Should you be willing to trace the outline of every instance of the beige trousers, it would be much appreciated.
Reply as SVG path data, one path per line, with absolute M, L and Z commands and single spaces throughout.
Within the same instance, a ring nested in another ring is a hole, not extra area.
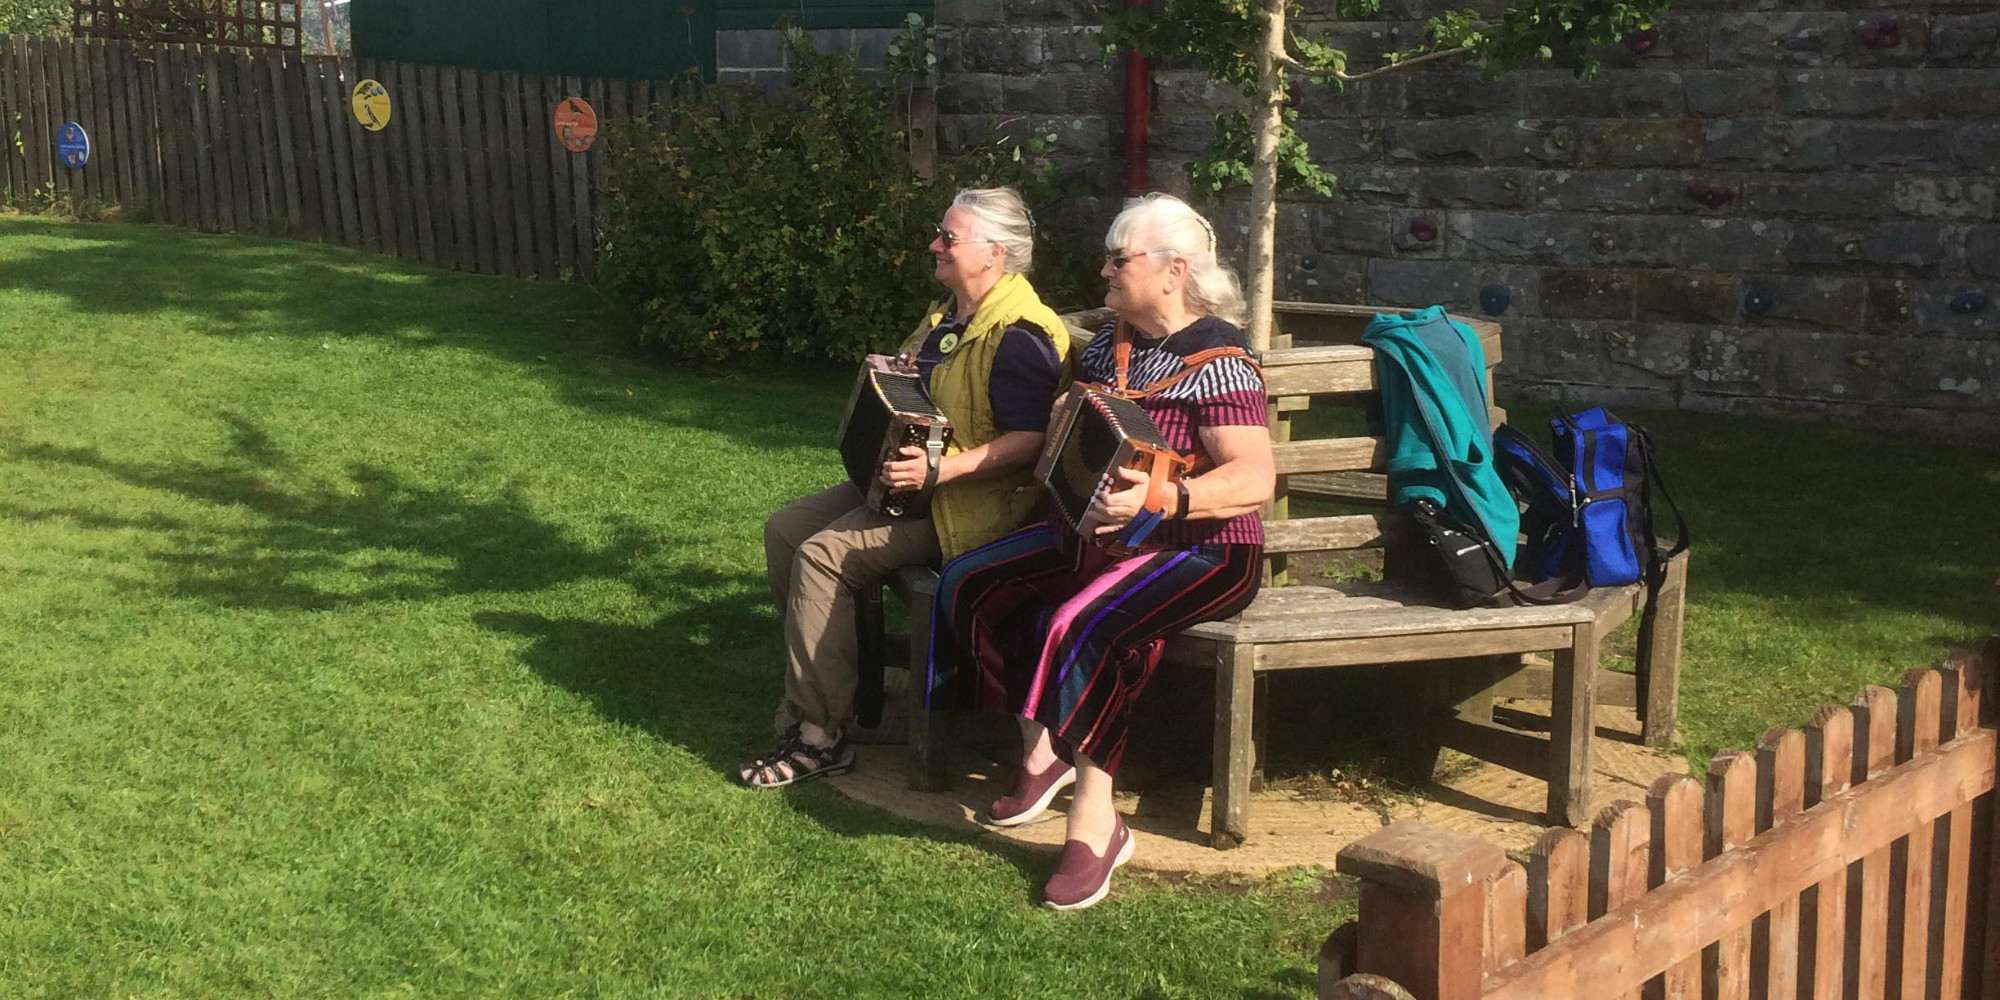
M 859 673 L 854 588 L 880 583 L 901 566 L 936 563 L 942 554 L 931 520 L 890 518 L 867 508 L 858 489 L 845 483 L 789 503 L 770 517 L 764 527 L 767 574 L 782 625 L 788 661 L 784 695 L 775 718 L 780 733 L 799 722 L 808 722 L 834 733 L 844 732 L 851 721 Z

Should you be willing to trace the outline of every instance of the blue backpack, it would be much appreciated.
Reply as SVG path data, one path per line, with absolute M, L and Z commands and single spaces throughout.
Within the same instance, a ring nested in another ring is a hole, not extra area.
M 1515 576 L 1530 582 L 1559 582 L 1562 588 L 1617 586 L 1644 580 L 1655 586 L 1664 563 L 1689 547 L 1688 524 L 1669 494 L 1655 464 L 1650 436 L 1642 427 L 1621 420 L 1600 406 L 1572 415 L 1559 410 L 1551 422 L 1553 453 L 1509 425 L 1494 432 L 1495 457 L 1502 479 L 1525 509 L 1520 523 L 1525 540 L 1515 555 Z M 1679 533 L 1672 547 L 1662 552 L 1654 529 L 1652 495 L 1655 484 L 1675 517 Z

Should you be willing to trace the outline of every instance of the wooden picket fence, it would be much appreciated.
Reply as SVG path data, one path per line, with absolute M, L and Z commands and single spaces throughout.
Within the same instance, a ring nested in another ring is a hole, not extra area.
M 1355 1000 L 1564 1000 L 1568 998 L 1864 1000 L 2000 996 L 2000 871 L 1992 811 L 1997 749 L 1991 682 L 2000 671 L 2000 636 L 1952 657 L 1943 668 L 1910 672 L 1897 692 L 1871 685 L 1849 706 L 1825 706 L 1805 732 L 1773 728 L 1754 752 L 1726 752 L 1713 759 L 1704 782 L 1679 774 L 1655 781 L 1645 803 L 1623 802 L 1603 810 L 1589 830 L 1552 829 L 1534 848 L 1525 867 L 1481 839 L 1401 822 L 1344 849 L 1337 866 L 1362 880 L 1359 919 L 1335 932 L 1322 951 L 1320 997 Z
M 582 153 L 569 151 L 556 137 L 552 112 L 566 96 L 582 96 L 595 108 L 600 124 L 643 112 L 678 85 L 668 81 L 586 79 L 312 56 L 291 52 L 99 39 L 59 39 L 0 35 L 0 118 L 11 141 L 0 152 L 0 194 L 7 202 L 119 205 L 126 214 L 210 232 L 281 235 L 349 246 L 480 273 L 546 277 L 593 272 L 606 139 Z M 351 111 L 351 91 L 364 78 L 383 83 L 393 104 L 387 128 L 370 132 Z M 57 156 L 57 133 L 66 121 L 82 124 L 93 146 L 87 166 L 70 170 Z

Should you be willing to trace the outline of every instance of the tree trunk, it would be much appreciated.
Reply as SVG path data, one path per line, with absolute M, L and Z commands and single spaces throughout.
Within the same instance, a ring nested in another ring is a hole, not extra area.
M 1253 348 L 1262 350 L 1270 348 L 1274 293 L 1277 157 L 1282 111 L 1287 96 L 1283 62 L 1287 0 L 1263 0 L 1266 31 L 1260 58 L 1261 80 L 1253 124 L 1255 139 L 1251 199 L 1249 215 L 1250 243 L 1247 262 L 1248 338 Z

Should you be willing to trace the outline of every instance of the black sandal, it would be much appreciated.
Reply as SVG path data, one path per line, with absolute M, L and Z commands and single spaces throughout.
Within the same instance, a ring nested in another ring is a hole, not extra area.
M 768 756 L 748 759 L 739 763 L 735 773 L 739 784 L 754 788 L 776 788 L 816 778 L 844 773 L 852 769 L 854 760 L 853 750 L 844 738 L 827 747 L 816 746 L 805 741 L 795 725 L 787 732 L 778 745 Z M 790 768 L 789 776 L 779 776 L 777 770 L 780 765 Z M 768 770 L 772 776 L 769 780 L 761 780 Z

